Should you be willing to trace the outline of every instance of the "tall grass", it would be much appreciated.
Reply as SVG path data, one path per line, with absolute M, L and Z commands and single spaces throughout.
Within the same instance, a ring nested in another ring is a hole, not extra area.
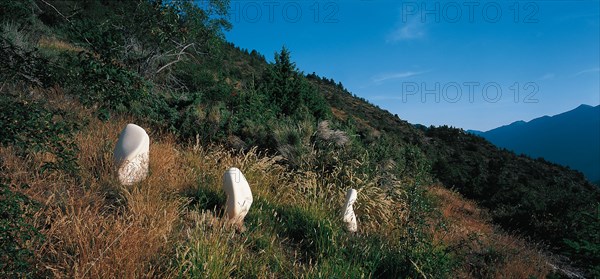
M 455 270 L 455 274 L 465 277 L 496 277 L 510 274 L 518 277 L 526 274 L 543 276 L 547 270 L 531 268 L 543 265 L 537 250 L 523 250 L 525 242 L 502 235 L 496 235 L 485 219 L 461 217 L 477 211 L 477 207 L 437 188 L 431 192 L 441 197 L 442 216 L 450 221 L 450 229 L 443 235 L 438 231 L 414 233 L 421 228 L 416 219 L 421 209 L 415 207 L 413 189 L 398 182 L 388 190 L 377 185 L 376 179 L 354 169 L 360 162 L 342 165 L 319 173 L 312 160 L 306 160 L 304 168 L 291 169 L 283 163 L 285 158 L 264 155 L 253 148 L 245 152 L 229 150 L 219 145 L 202 146 L 198 143 L 178 144 L 173 136 L 148 129 L 151 138 L 150 155 L 150 175 L 144 182 L 128 187 L 121 186 L 115 176 L 112 151 L 120 130 L 133 119 L 117 118 L 108 123 L 93 119 L 74 137 L 79 150 L 77 161 L 80 169 L 76 177 L 59 171 L 43 173 L 34 171 L 51 158 L 42 154 L 35 154 L 22 158 L 9 148 L 1 147 L 2 167 L 8 174 L 12 185 L 29 184 L 30 188 L 21 190 L 42 204 L 42 210 L 37 213 L 36 223 L 45 237 L 45 242 L 36 252 L 38 276 L 85 278 L 130 278 L 149 277 L 222 278 L 231 277 L 276 278 L 299 277 L 303 278 L 394 277 L 443 277 L 452 265 L 451 257 L 463 257 L 465 263 L 481 265 L 464 265 Z M 230 166 L 240 168 L 250 183 L 255 200 L 242 229 L 228 226 L 223 214 L 224 193 L 221 189 L 222 175 Z M 350 234 L 344 231 L 340 216 L 345 191 L 349 186 L 359 189 L 356 211 L 359 225 L 359 234 Z M 475 240 L 470 239 L 471 231 L 478 231 L 481 235 Z M 434 236 L 435 242 L 428 246 L 428 234 Z M 445 247 L 456 249 L 455 253 L 445 252 Z M 479 256 L 487 257 L 484 262 L 476 262 Z M 460 228 L 472 230 L 464 233 Z
M 178 155 L 172 143 L 153 142 L 151 149 L 153 175 L 141 184 L 128 188 L 120 186 L 113 173 L 112 156 L 112 147 L 121 128 L 127 122 L 123 120 L 111 123 L 96 122 L 89 123 L 95 128 L 82 131 L 75 139 L 79 147 L 78 162 L 81 167 L 80 176 L 76 178 L 60 173 L 40 174 L 34 170 L 45 160 L 43 154 L 19 158 L 6 149 L 2 150 L 6 158 L 4 166 L 11 175 L 13 185 L 27 183 L 31 187 L 25 191 L 31 196 L 45 205 L 38 215 L 38 223 L 47 239 L 37 254 L 42 275 L 61 277 L 90 278 L 143 277 L 170 274 L 174 269 L 167 264 L 175 252 L 172 248 L 178 237 L 175 229 L 179 222 L 181 209 L 185 201 L 177 194 L 179 188 L 183 188 L 185 183 L 194 183 L 193 177 L 185 175 L 185 169 L 181 170 L 177 164 Z

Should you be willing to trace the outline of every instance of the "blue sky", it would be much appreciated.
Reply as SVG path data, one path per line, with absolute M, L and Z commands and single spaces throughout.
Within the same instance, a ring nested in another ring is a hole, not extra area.
M 316 73 L 340 82 L 353 93 L 364 98 L 412 123 L 428 125 L 450 125 L 466 129 L 487 130 L 519 120 L 528 120 L 545 115 L 554 115 L 574 108 L 581 104 L 598 105 L 600 100 L 600 0 L 490 1 L 485 0 L 425 1 L 350 0 L 346 1 L 240 1 L 232 0 L 230 20 L 234 28 L 225 34 L 228 40 L 243 48 L 257 50 L 272 61 L 274 53 L 284 45 L 292 52 L 292 58 L 304 73 Z

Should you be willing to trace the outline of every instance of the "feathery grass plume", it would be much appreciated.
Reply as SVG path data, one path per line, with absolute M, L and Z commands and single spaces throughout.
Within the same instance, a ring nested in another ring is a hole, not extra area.
M 38 47 L 47 51 L 54 51 L 58 53 L 63 52 L 71 52 L 75 53 L 85 51 L 85 49 L 74 45 L 63 40 L 53 37 L 42 36 L 38 41 L 37 44 Z
M 345 131 L 338 130 L 334 130 L 329 127 L 330 123 L 327 119 L 318 124 L 317 132 L 317 136 L 321 139 L 325 141 L 332 142 L 338 146 L 345 146 L 349 142 L 349 138 Z
M 287 160 L 288 164 L 294 167 L 304 167 L 304 168 L 314 160 L 316 155 L 311 140 L 314 130 L 313 124 L 309 120 L 304 120 L 298 123 L 290 119 L 286 118 L 277 124 L 273 131 L 273 135 L 277 144 L 277 151 Z
M 28 52 L 32 51 L 35 47 L 34 36 L 31 31 L 27 31 L 19 25 L 13 22 L 5 22 L 1 24 L 1 38 L 5 39 L 11 42 L 13 45 L 18 47 L 24 51 L 28 51 Z

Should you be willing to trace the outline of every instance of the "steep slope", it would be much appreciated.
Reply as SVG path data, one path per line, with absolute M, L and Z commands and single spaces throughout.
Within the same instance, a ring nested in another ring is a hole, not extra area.
M 417 146 L 428 156 L 433 176 L 447 187 L 455 189 L 466 197 L 474 200 L 488 209 L 493 220 L 507 230 L 520 232 L 539 241 L 550 244 L 555 252 L 573 256 L 579 259 L 581 265 L 588 266 L 599 258 L 600 254 L 595 248 L 588 252 L 591 257 L 583 256 L 583 251 L 566 243 L 565 239 L 581 238 L 595 244 L 598 240 L 595 235 L 588 234 L 586 228 L 596 228 L 600 222 L 595 216 L 590 220 L 586 217 L 588 213 L 594 216 L 600 199 L 600 191 L 578 172 L 540 159 L 534 159 L 498 148 L 483 138 L 461 130 L 445 126 L 433 127 L 413 126 L 386 111 L 381 110 L 365 101 L 351 95 L 339 85 L 325 79 L 312 78 L 327 98 L 334 110 L 334 114 L 339 120 L 351 119 L 358 125 L 358 131 L 371 131 L 361 133 L 361 137 L 369 141 L 377 142 L 378 131 L 387 131 L 394 141 Z
M 591 181 L 600 181 L 600 106 L 593 107 L 588 105 L 581 105 L 573 110 L 553 116 L 546 116 L 534 119 L 528 122 L 520 121 L 479 134 L 496 145 L 513 151 L 518 154 L 522 153 L 534 158 L 541 157 L 549 161 L 564 165 L 582 172 Z
M 512 231 L 517 230 L 552 244 L 553 249 L 569 256 L 588 269 L 597 259 L 593 246 L 579 245 L 593 242 L 595 226 L 580 222 L 591 214 L 599 192 L 575 173 L 550 163 L 518 156 L 496 148 L 485 140 L 448 127 L 416 127 L 346 92 L 339 83 L 299 72 L 285 48 L 275 56 L 275 63 L 269 65 L 259 53 L 241 50 L 223 41 L 218 29 L 226 24 L 216 15 L 193 5 L 192 1 L 146 2 L 87 1 L 80 7 L 77 2 L 45 0 L 41 10 L 30 7 L 34 1 L 0 3 L 0 8 L 28 13 L 3 25 L 0 74 L 7 84 L 0 88 L 0 123 L 6 134 L 0 141 L 0 177 L 3 193 L 20 193 L 39 204 L 14 195 L 0 199 L 0 203 L 35 215 L 25 222 L 26 213 L 10 215 L 10 232 L 40 232 L 48 238 L 30 242 L 26 233 L 5 247 L 18 247 L 0 255 L 20 275 L 68 277 L 209 277 L 372 277 L 396 278 L 478 276 L 511 267 L 511 249 L 503 249 L 493 240 L 505 237 L 488 223 L 492 219 Z M 111 152 L 118 130 L 130 121 L 146 128 L 151 138 L 151 172 L 147 181 L 125 188 L 114 179 Z M 242 233 L 227 227 L 222 217 L 224 194 L 220 189 L 222 171 L 237 165 L 247 176 L 256 198 Z M 349 186 L 360 191 L 356 209 L 360 228 L 358 234 L 346 234 L 339 219 L 339 207 Z M 471 202 L 432 186 L 434 179 L 489 208 L 490 220 Z M 483 229 L 481 238 L 459 231 L 464 224 Z M 549 272 L 543 265 L 539 270 L 526 270 L 524 274 L 542 277 Z M 524 260 L 529 266 L 546 260 L 534 251 L 535 256 Z M 520 254 L 532 254 L 527 245 L 515 245 Z M 561 242 L 566 235 L 570 238 L 575 249 Z M 13 262 L 13 254 L 24 256 Z M 454 233 L 452 240 L 442 237 Z

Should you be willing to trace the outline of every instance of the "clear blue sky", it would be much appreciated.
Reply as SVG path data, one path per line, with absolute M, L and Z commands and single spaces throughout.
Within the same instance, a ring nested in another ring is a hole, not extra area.
M 450 125 L 466 129 L 487 130 L 519 120 L 528 120 L 545 115 L 554 115 L 574 108 L 581 104 L 598 105 L 600 100 L 600 0 L 490 1 L 483 0 L 425 1 L 350 0 L 346 1 L 231 1 L 231 14 L 232 30 L 226 33 L 226 39 L 243 48 L 256 50 L 272 61 L 274 53 L 286 45 L 300 70 L 341 81 L 351 92 L 368 100 L 412 123 L 428 125 Z

